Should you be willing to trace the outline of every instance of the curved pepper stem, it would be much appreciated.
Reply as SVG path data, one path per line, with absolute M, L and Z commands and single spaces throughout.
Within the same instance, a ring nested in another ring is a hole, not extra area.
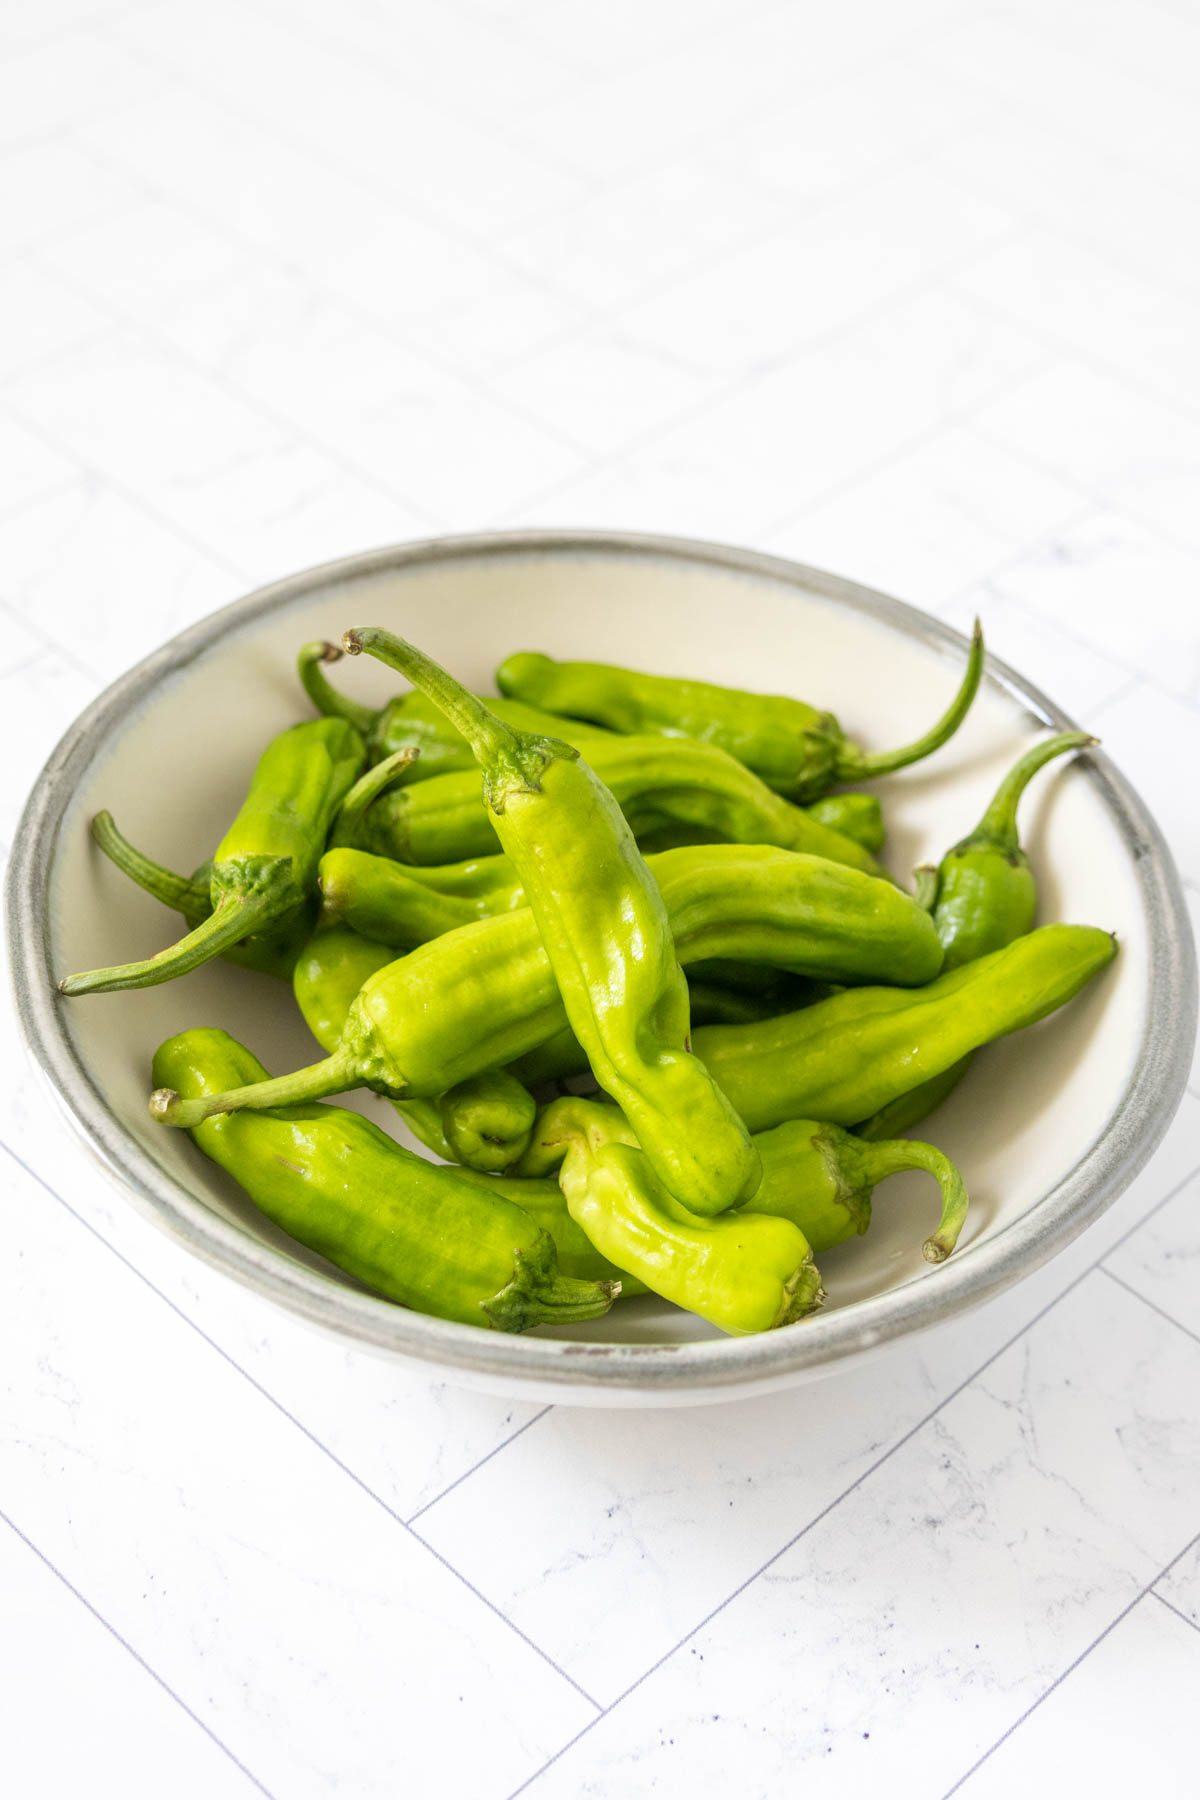
M 889 752 L 867 753 L 848 743 L 843 746 L 837 757 L 835 776 L 836 781 L 850 781 L 884 775 L 918 762 L 946 743 L 961 725 L 976 695 L 983 672 L 985 649 L 981 625 L 977 618 L 974 625 L 967 664 L 961 684 L 952 702 L 940 719 L 923 735 L 906 746 Z
M 94 841 L 108 859 L 142 889 L 174 910 L 203 919 L 211 910 L 209 882 L 182 876 L 167 869 L 136 849 L 118 829 L 110 812 L 103 810 L 93 818 L 90 829 Z
M 961 1174 L 952 1161 L 933 1145 L 915 1140 L 896 1139 L 868 1144 L 848 1136 L 838 1140 L 838 1161 L 844 1172 L 850 1173 L 856 1184 L 870 1189 L 889 1176 L 915 1170 L 926 1172 L 938 1182 L 942 1198 L 942 1208 L 938 1228 L 922 1245 L 925 1261 L 936 1264 L 944 1261 L 954 1249 L 967 1216 L 968 1194 Z
M 277 920 L 280 911 L 277 897 L 269 893 L 223 902 L 189 934 L 152 958 L 64 977 L 58 984 L 61 994 L 71 997 L 155 986 L 182 976 L 239 944 L 243 939 Z
M 300 681 L 309 697 L 323 716 L 340 718 L 352 725 L 367 741 L 371 738 L 380 716 L 378 711 L 339 693 L 329 682 L 323 671 L 323 665 L 341 660 L 342 651 L 336 644 L 318 639 L 303 647 L 297 658 L 297 670 Z
M 400 637 L 381 627 L 361 627 L 343 633 L 342 646 L 349 655 L 368 653 L 403 674 L 412 684 L 434 702 L 464 738 L 487 775 L 515 775 L 521 783 L 535 786 L 547 763 L 558 756 L 578 757 L 578 751 L 557 740 L 518 731 L 497 717 L 480 698 L 468 690 L 434 660 Z
M 1005 776 L 975 829 L 956 849 L 990 847 L 1014 856 L 1021 852 L 1017 825 L 1017 810 L 1020 799 L 1033 776 L 1051 760 L 1070 751 L 1094 747 L 1100 740 L 1086 732 L 1077 731 L 1059 734 L 1034 745 Z
M 150 1095 L 149 1108 L 151 1115 L 157 1122 L 190 1130 L 215 1114 L 303 1104 L 345 1092 L 363 1084 L 354 1058 L 350 1050 L 341 1050 L 315 1064 L 284 1076 L 264 1080 L 224 1092 L 184 1100 L 175 1089 L 159 1088 Z
M 364 815 L 383 792 L 400 778 L 419 757 L 420 747 L 409 745 L 394 753 L 366 771 L 350 789 L 338 810 L 329 839 L 330 847 L 341 848 L 354 847 L 357 829 Z

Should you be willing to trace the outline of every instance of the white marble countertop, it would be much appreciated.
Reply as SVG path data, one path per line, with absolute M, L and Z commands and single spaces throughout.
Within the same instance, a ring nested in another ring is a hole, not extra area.
M 267 578 L 361 546 L 446 530 L 556 523 L 645 527 L 771 547 L 889 589 L 961 624 L 980 610 L 992 645 L 1088 723 L 1158 811 L 1193 897 L 1200 895 L 1200 333 L 1200 11 L 1192 0 L 838 0 L 438 0 L 211 0 L 204 8 L 121 0 L 10 0 L 0 11 L 0 834 L 7 840 L 42 758 L 83 703 L 153 643 Z M 507 1405 L 333 1347 L 184 1256 L 99 1178 L 37 1090 L 6 1014 L 0 1128 L 0 1787 L 27 1800 L 84 1793 L 226 1797 L 766 1795 L 793 1778 L 807 1796 L 983 1799 L 1076 1786 L 1094 1796 L 1200 1790 L 1200 1084 L 1134 1188 L 1047 1270 L 950 1330 L 788 1396 L 703 1411 L 624 1415 Z

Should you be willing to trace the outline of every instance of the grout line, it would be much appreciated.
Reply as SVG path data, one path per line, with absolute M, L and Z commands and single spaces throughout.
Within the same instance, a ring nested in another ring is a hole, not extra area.
M 932 1408 L 785 1543 L 601 1710 L 600 1714 L 564 1743 L 548 1760 L 506 1798 L 515 1800 L 583 1737 L 615 1709 L 749 1587 L 944 1410 L 958 1396 L 1103 1265 L 1103 1261 L 1182 1191 L 1200 1172 L 1198 1163 L 1177 1184 L 1098 1257 Z M 1154 1579 L 1161 1579 L 1164 1569 Z
M 404 1521 L 410 1530 L 419 1518 L 443 1500 L 473 1474 L 554 1409 L 552 1405 L 547 1404 L 508 1436 L 497 1444 L 474 1464 L 458 1476 L 443 1489 L 423 1504 Z
M 594 1708 L 600 1705 L 542 1648 L 400 1516 L 374 1488 L 327 1445 L 160 1288 L 61 1195 L 2 1138 L 0 1148 L 53 1199 L 211 1349 L 354 1484 L 438 1562 Z
M 1200 1333 L 1183 1323 L 1171 1313 L 1111 1269 L 1105 1260 L 1100 1266 L 1100 1271 L 1123 1290 L 1196 1343 L 1200 1344 Z
M 271 1791 L 167 1682 L 136 1649 L 4 1511 L 0 1507 L 0 1519 L 44 1566 L 74 1597 L 143 1670 L 184 1712 L 268 1800 L 274 1800 Z
M 1154 1587 L 1151 1591 L 1151 1596 L 1157 1600 L 1179 1619 L 1194 1630 L 1200 1632 L 1200 1624 L 1163 1595 Z
M 942 1796 L 942 1800 L 950 1800 L 979 1769 L 1031 1716 L 1152 1592 L 1155 1586 L 1200 1540 L 1199 1533 L 1162 1567 L 1096 1637 L 1050 1684 L 1045 1690 L 965 1772 Z

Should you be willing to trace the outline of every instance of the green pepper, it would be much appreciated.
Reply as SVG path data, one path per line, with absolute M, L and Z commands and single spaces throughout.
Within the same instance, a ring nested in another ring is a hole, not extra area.
M 849 791 L 829 795 L 808 804 L 805 809 L 809 817 L 851 839 L 869 852 L 875 853 L 882 849 L 886 835 L 881 803 L 876 795 Z
M 997 951 L 945 974 L 918 991 L 883 986 L 852 988 L 766 1024 L 700 1027 L 692 1044 L 753 1131 L 805 1116 L 850 1127 L 940 1073 L 981 1045 L 1041 1020 L 1069 1000 L 1117 954 L 1111 934 L 1093 927 L 1051 923 Z
M 824 860 L 762 846 L 723 844 L 675 850 L 650 857 L 646 864 L 666 901 L 683 961 L 725 958 L 716 974 L 728 985 L 767 986 L 775 978 L 754 968 L 754 962 L 826 980 L 890 979 L 898 985 L 929 981 L 942 967 L 936 930 L 926 910 L 890 883 Z M 409 949 L 484 916 L 504 916 L 527 898 L 520 884 L 494 886 L 485 900 L 469 901 L 430 890 L 403 865 L 362 852 L 339 849 L 326 853 L 319 868 L 325 922 L 347 924 L 363 935 Z
M 536 1109 L 528 1091 L 516 1078 L 498 1069 L 480 1074 L 438 1096 L 390 1102 L 417 1139 L 448 1163 L 465 1161 L 464 1151 L 488 1170 L 507 1170 L 520 1156 L 528 1143 Z M 317 1042 L 328 1052 L 336 1048 L 354 1000 L 367 979 L 393 960 L 393 950 L 341 926 L 316 932 L 296 960 L 292 986 L 299 1008 Z
M 239 1182 L 259 1209 L 291 1236 L 390 1300 L 445 1319 L 508 1331 L 603 1316 L 619 1289 L 616 1284 L 575 1279 L 558 1271 L 552 1238 L 513 1202 L 403 1150 L 367 1119 L 343 1109 L 321 1104 L 207 1119 L 192 1131 L 197 1145 Z M 203 1029 L 182 1033 L 161 1045 L 154 1058 L 154 1080 L 197 1098 L 226 1086 L 269 1079 L 252 1054 L 222 1030 Z
M 318 640 L 305 646 L 298 655 L 298 674 L 307 694 L 323 715 L 345 719 L 360 733 L 367 747 L 368 761 L 375 763 L 410 745 L 421 753 L 403 775 L 405 782 L 421 782 L 439 774 L 476 769 L 475 757 L 461 734 L 426 696 L 415 691 L 394 698 L 381 709 L 374 709 L 337 692 L 327 679 L 322 666 L 342 658 L 341 647 Z M 488 698 L 487 705 L 508 724 L 521 731 L 562 736 L 561 721 L 553 715 L 505 698 Z M 569 740 L 581 742 L 612 735 L 600 726 L 572 725 Z
M 355 995 L 338 1045 L 325 1062 L 274 1082 L 269 1092 L 257 1088 L 205 1102 L 206 1110 L 316 1099 L 362 1084 L 395 1099 L 433 1096 L 488 1069 L 509 1064 L 562 1031 L 568 1020 L 533 908 L 525 907 L 446 932 L 371 974 Z M 847 868 L 759 846 L 730 845 L 663 853 L 654 868 L 678 955 L 686 963 L 725 957 L 817 975 L 870 979 L 873 970 L 914 983 L 927 982 L 940 966 L 941 949 L 928 914 L 898 888 Z M 200 1114 L 189 1105 L 180 1116 L 170 1096 L 156 1096 L 151 1110 L 166 1123 L 194 1123 Z
M 967 1214 L 968 1196 L 959 1170 L 942 1152 L 930 1145 L 913 1141 L 866 1144 L 839 1127 L 812 1120 L 793 1120 L 754 1135 L 763 1165 L 763 1181 L 742 1211 L 791 1219 L 816 1253 L 824 1252 L 869 1229 L 872 1188 L 891 1175 L 918 1169 L 933 1175 L 943 1200 L 938 1228 L 922 1246 L 926 1261 L 943 1262 L 955 1247 Z M 529 1145 L 518 1167 L 522 1177 L 538 1179 L 562 1163 L 572 1133 L 591 1114 L 594 1104 L 571 1097 L 553 1101 L 541 1110 Z M 606 1130 L 620 1132 L 610 1107 L 604 1109 Z M 636 1142 L 627 1129 L 623 1141 Z
M 881 805 L 876 795 L 854 792 L 829 795 L 803 807 L 809 818 L 851 840 L 868 852 L 877 853 L 883 846 L 886 834 Z M 668 849 L 728 841 L 726 834 L 701 824 L 691 824 L 644 812 L 639 803 L 634 814 L 638 841 L 644 856 Z
M 871 1220 L 871 1197 L 874 1187 L 889 1176 L 912 1170 L 924 1170 L 938 1182 L 943 1203 L 937 1230 L 922 1245 L 926 1262 L 941 1263 L 954 1249 L 967 1214 L 968 1197 L 960 1172 L 950 1160 L 934 1146 L 911 1139 L 866 1143 L 837 1125 L 809 1120 L 791 1120 L 754 1136 L 765 1169 L 761 1187 L 746 1206 L 757 1213 L 769 1213 L 793 1219 L 818 1254 L 866 1231 Z
M 557 1133 L 561 1186 L 570 1213 L 595 1247 L 616 1266 L 629 1271 L 651 1290 L 733 1334 L 758 1332 L 793 1323 L 821 1305 L 824 1295 L 804 1234 L 789 1219 L 752 1214 L 746 1207 L 709 1218 L 690 1214 L 662 1184 L 623 1115 L 616 1107 L 572 1099 L 548 1108 L 542 1134 Z
M 397 669 L 439 706 L 468 740 L 483 770 L 483 796 L 502 848 L 514 863 L 561 995 L 563 1007 L 601 1086 L 622 1106 L 656 1175 L 688 1210 L 708 1216 L 753 1193 L 761 1173 L 744 1125 L 687 1045 L 690 1026 L 686 982 L 676 955 L 667 907 L 613 795 L 574 748 L 558 740 L 514 731 L 423 652 L 382 628 L 368 627 L 344 633 L 342 646 L 353 654 L 367 651 Z
M 324 719 L 289 728 L 272 740 L 259 761 L 245 801 L 214 856 L 210 881 L 211 915 L 174 946 L 148 960 L 67 977 L 58 984 L 63 994 L 76 995 L 152 986 L 188 972 L 255 934 L 287 928 L 305 913 L 314 886 L 317 867 L 333 818 L 363 766 L 364 749 L 358 734 L 342 720 Z
M 870 851 L 771 791 L 754 773 L 715 746 L 683 739 L 612 736 L 587 744 L 588 763 L 624 812 L 635 835 L 666 820 L 727 842 L 767 844 L 821 856 L 874 874 L 882 873 Z M 441 864 L 488 855 L 499 847 L 493 816 L 484 805 L 480 773 L 467 771 L 440 775 L 412 786 L 390 788 L 362 815 L 352 836 L 342 832 L 337 840 L 411 865 Z
M 527 1213 L 554 1241 L 560 1273 L 585 1281 L 618 1283 L 622 1302 L 648 1291 L 643 1283 L 602 1256 L 570 1214 L 561 1187 L 556 1179 L 533 1179 L 483 1173 L 464 1165 L 456 1171 L 460 1178 L 474 1183 L 484 1192 L 497 1192 Z
M 1017 808 L 1030 779 L 1051 760 L 1071 750 L 1087 748 L 1098 741 L 1084 732 L 1069 732 L 1044 740 L 1025 753 L 1005 776 L 975 830 L 947 853 L 936 870 L 918 870 L 918 903 L 928 905 L 945 952 L 945 972 L 1009 944 L 1033 928 L 1037 906 L 1036 882 L 1018 837 Z M 881 1113 L 855 1127 L 859 1136 L 872 1141 L 902 1135 L 942 1104 L 968 1070 L 970 1057 L 892 1101 Z
M 917 762 L 947 742 L 964 719 L 978 689 L 984 658 L 982 631 L 976 621 L 963 682 L 944 716 L 915 742 L 895 751 L 868 754 L 847 740 L 834 716 L 791 698 L 753 693 L 702 682 L 644 674 L 606 664 L 558 661 L 530 651 L 510 656 L 495 673 L 500 693 L 558 714 L 595 723 L 632 735 L 660 734 L 697 739 L 724 749 L 762 777 L 771 788 L 797 802 L 818 799 L 835 783 L 875 777 Z
M 92 839 L 111 862 L 145 891 L 169 907 L 181 913 L 190 929 L 196 928 L 211 915 L 211 860 L 200 866 L 190 878 L 176 874 L 137 850 L 119 831 L 110 813 L 104 810 L 92 819 L 91 830 Z M 222 952 L 224 960 L 289 981 L 295 960 L 315 925 L 317 909 L 311 898 L 286 926 L 274 932 L 256 934 Z

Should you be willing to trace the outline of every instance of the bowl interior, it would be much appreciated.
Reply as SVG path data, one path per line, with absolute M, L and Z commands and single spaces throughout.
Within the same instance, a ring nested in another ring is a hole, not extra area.
M 952 634 L 838 581 L 624 544 L 524 546 L 520 542 L 425 556 L 382 555 L 300 578 L 231 614 L 220 632 L 203 625 L 152 670 L 92 750 L 63 811 L 47 879 L 49 956 L 56 974 L 143 956 L 178 936 L 181 921 L 120 877 L 89 841 L 88 818 L 106 806 L 133 841 L 167 865 L 189 871 L 208 856 L 238 804 L 257 755 L 270 734 L 310 712 L 292 671 L 299 646 L 356 624 L 380 622 L 403 632 L 484 692 L 499 658 L 526 646 L 799 695 L 835 710 L 850 735 L 876 748 L 906 741 L 940 712 L 961 675 L 963 648 Z M 1102 1134 L 1126 1087 L 1146 1025 L 1150 928 L 1138 867 L 1101 768 L 1052 764 L 1025 796 L 1022 833 L 1040 878 L 1043 918 L 1095 923 L 1118 932 L 1122 951 L 1112 969 L 1059 1016 L 985 1051 L 929 1130 L 965 1170 L 973 1211 L 955 1261 L 964 1261 L 1037 1208 Z M 60 1011 L 79 1062 L 119 1131 L 172 1182 L 174 1211 L 202 1236 L 214 1215 L 266 1250 L 266 1262 L 326 1291 L 326 1323 L 338 1324 L 340 1301 L 368 1306 L 350 1281 L 279 1234 L 185 1136 L 151 1124 L 146 1109 L 151 1054 L 161 1038 L 189 1026 L 220 1024 L 248 1043 L 273 1072 L 314 1061 L 316 1050 L 285 986 L 217 962 L 163 988 L 64 1002 Z M 957 739 L 929 762 L 884 783 L 889 865 L 901 878 L 971 828 L 1002 772 L 1048 722 L 1036 699 L 990 677 Z M 928 1269 L 918 1251 L 936 1203 L 929 1181 L 905 1175 L 879 1189 L 871 1234 L 822 1258 L 829 1313 L 801 1328 L 817 1335 L 836 1326 L 835 1314 L 907 1284 L 920 1284 L 934 1316 L 945 1270 Z M 563 1335 L 592 1344 L 675 1345 L 716 1334 L 674 1309 L 648 1298 Z M 424 1353 L 462 1363 L 499 1348 L 497 1336 L 436 1325 Z M 361 698 L 382 702 L 399 682 L 365 657 L 337 665 L 332 678 Z M 409 1143 L 397 1118 L 384 1103 L 365 1093 L 347 1100 Z M 378 1305 L 405 1323 L 396 1341 L 431 1324 Z

